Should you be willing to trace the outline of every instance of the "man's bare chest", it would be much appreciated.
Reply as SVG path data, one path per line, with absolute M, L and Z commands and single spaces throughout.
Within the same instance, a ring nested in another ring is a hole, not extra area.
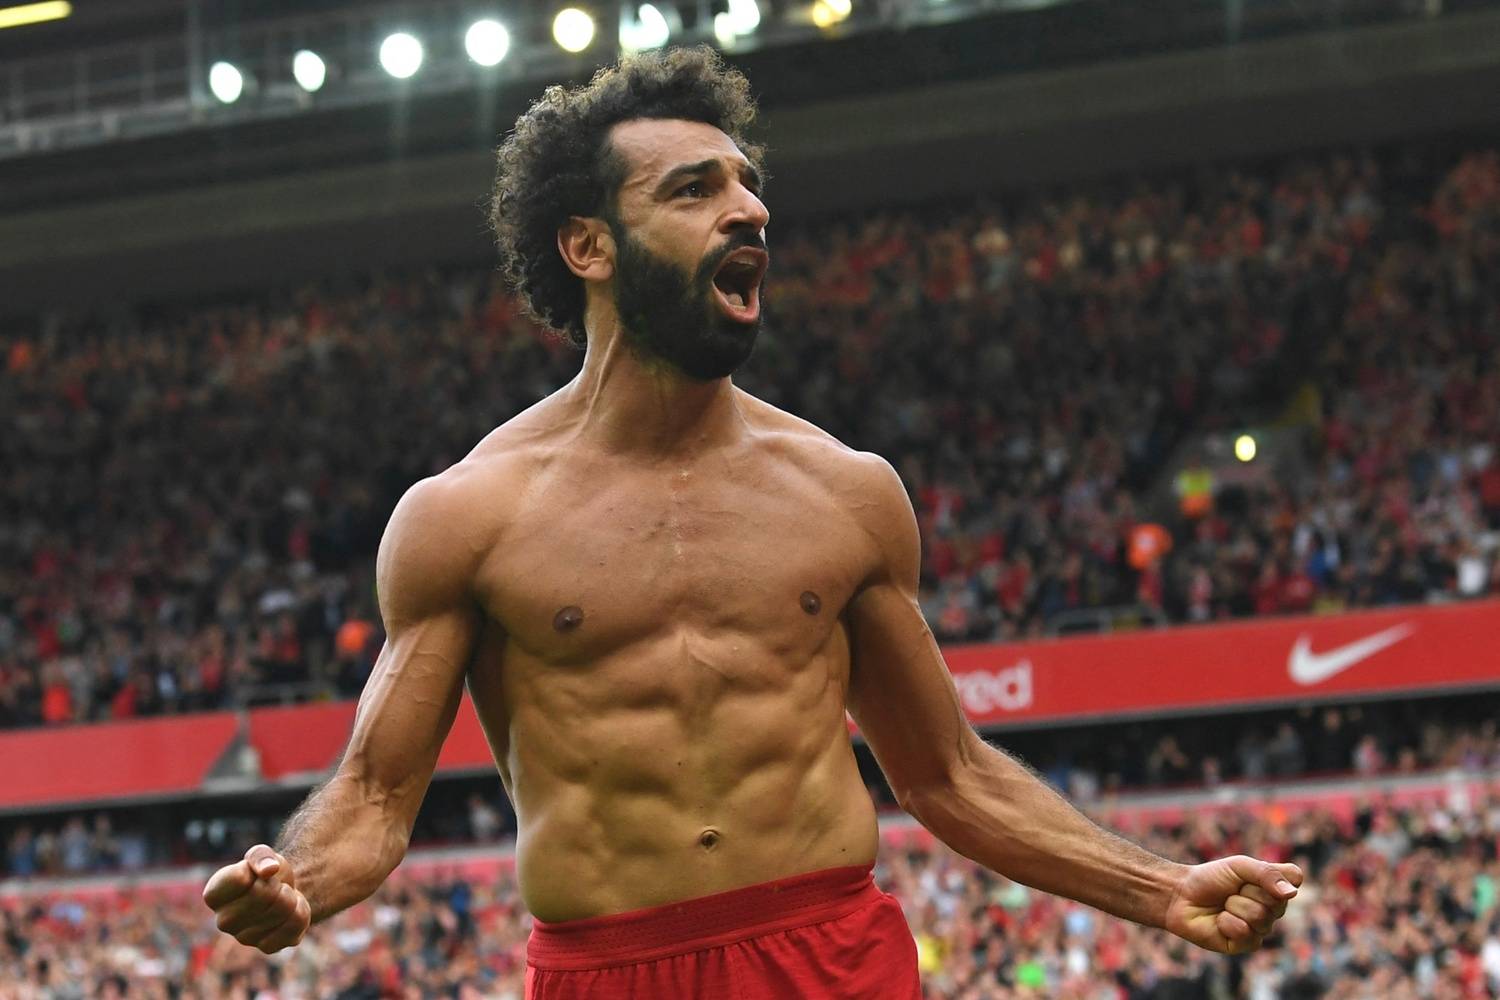
M 746 636 L 771 655 L 797 660 L 821 648 L 872 564 L 872 544 L 841 500 L 803 476 L 756 474 L 737 473 L 622 476 L 593 482 L 562 476 L 529 492 L 483 569 L 479 587 L 486 610 L 531 657 L 559 664 L 592 663 L 636 642 L 649 642 L 673 630 L 717 640 Z

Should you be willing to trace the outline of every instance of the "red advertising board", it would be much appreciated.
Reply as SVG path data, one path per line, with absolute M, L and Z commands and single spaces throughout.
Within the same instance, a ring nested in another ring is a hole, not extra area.
M 357 703 L 345 702 L 257 709 L 250 710 L 249 738 L 259 755 L 261 776 L 268 780 L 301 779 L 327 771 L 341 754 L 350 736 Z M 437 761 L 437 772 L 494 768 L 493 760 L 470 698 L 465 694 L 454 723 Z
M 258 751 L 261 776 L 269 780 L 327 770 L 342 752 L 351 734 L 356 702 L 346 701 L 330 703 L 252 709 L 249 713 L 249 741 Z
M 943 651 L 969 718 L 977 727 L 1125 714 L 1147 715 L 1261 704 L 1327 700 L 1466 687 L 1500 686 L 1500 601 L 1489 600 L 1445 606 L 1411 606 L 1330 616 L 1302 616 L 1002 645 L 951 646 Z
M 968 718 L 976 727 L 991 728 L 1124 715 L 1139 716 L 1500 686 L 1500 601 L 1491 600 L 1443 606 L 1412 606 L 1328 616 L 1302 616 L 1023 643 L 950 646 L 943 650 Z M 0 808 L 181 793 L 195 789 L 234 737 L 236 717 L 230 712 L 146 721 L 0 733 Z M 250 710 L 248 735 L 259 753 L 263 778 L 303 781 L 332 767 L 347 740 L 355 710 L 353 702 Z M 467 695 L 438 761 L 438 772 L 488 771 L 495 765 Z
M 59 729 L 27 730 L 0 733 L 0 808 L 101 800 L 109 798 L 166 795 L 196 790 L 236 734 L 236 719 L 233 713 L 220 712 L 155 720 L 108 723 Z

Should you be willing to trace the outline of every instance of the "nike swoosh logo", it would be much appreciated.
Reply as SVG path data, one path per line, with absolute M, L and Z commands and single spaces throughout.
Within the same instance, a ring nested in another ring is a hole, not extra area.
M 1314 653 L 1311 649 L 1311 638 L 1305 634 L 1298 637 L 1289 655 L 1288 670 L 1292 680 L 1303 685 L 1318 684 L 1348 669 L 1359 662 L 1405 639 L 1417 630 L 1411 624 L 1401 624 L 1362 639 L 1322 653 Z

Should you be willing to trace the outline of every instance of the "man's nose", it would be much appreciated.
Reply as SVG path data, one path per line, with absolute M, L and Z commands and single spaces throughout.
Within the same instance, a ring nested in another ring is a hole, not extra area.
M 734 204 L 721 221 L 721 231 L 728 233 L 737 228 L 748 227 L 761 234 L 769 223 L 769 211 L 759 197 L 747 188 L 740 186 L 737 190 L 737 196 Z

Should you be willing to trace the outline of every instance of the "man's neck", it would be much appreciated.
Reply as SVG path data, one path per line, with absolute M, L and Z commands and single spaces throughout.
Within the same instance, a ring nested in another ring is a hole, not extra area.
M 690 458 L 737 440 L 745 431 L 745 420 L 729 377 L 705 382 L 691 379 L 666 363 L 641 360 L 627 348 L 623 332 L 617 328 L 605 334 L 592 333 L 581 371 L 561 392 L 568 408 L 576 416 L 576 434 L 610 452 L 660 459 Z

